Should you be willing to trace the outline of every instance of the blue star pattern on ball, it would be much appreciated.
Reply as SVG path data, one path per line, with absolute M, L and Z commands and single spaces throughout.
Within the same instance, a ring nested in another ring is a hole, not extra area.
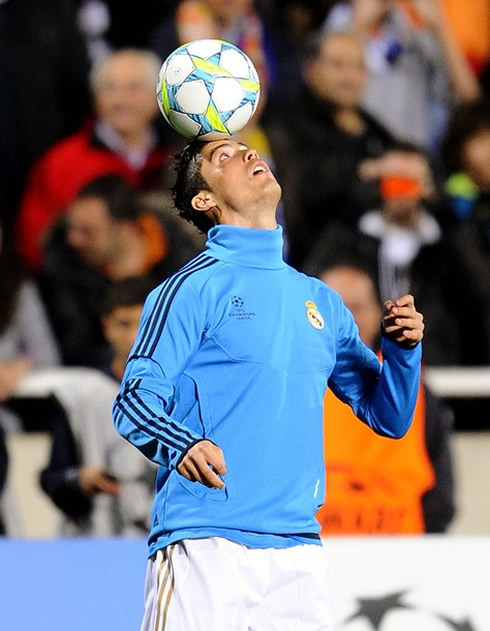
M 167 122 L 179 133 L 189 139 L 198 138 L 205 140 L 217 139 L 235 134 L 247 124 L 257 107 L 260 95 L 260 84 L 258 75 L 250 59 L 239 48 L 228 42 L 214 39 L 194 40 L 179 47 L 166 59 L 161 68 L 157 86 L 157 98 L 160 109 Z

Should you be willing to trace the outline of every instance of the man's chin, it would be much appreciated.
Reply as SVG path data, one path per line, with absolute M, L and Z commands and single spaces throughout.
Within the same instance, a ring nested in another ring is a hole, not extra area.
M 269 209 L 270 211 L 275 213 L 281 198 L 281 188 L 276 182 L 276 186 L 272 186 L 265 188 L 262 192 L 261 197 L 259 201 L 259 205 L 264 209 Z
M 79 251 L 78 250 L 77 254 L 82 263 L 90 267 L 99 267 L 101 263 L 100 262 L 97 256 L 90 254 L 92 253 Z
M 267 192 L 271 195 L 271 197 L 275 196 L 275 203 L 278 204 L 281 198 L 282 193 L 282 189 L 280 185 L 275 178 L 270 180 L 270 185 Z

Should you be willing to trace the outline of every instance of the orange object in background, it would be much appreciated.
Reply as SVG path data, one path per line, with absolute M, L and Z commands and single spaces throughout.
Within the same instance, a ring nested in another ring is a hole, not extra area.
M 422 186 L 419 179 L 401 176 L 384 176 L 380 182 L 380 189 L 382 200 L 401 199 L 413 199 L 417 200 L 422 198 Z
M 442 0 L 453 33 L 463 52 L 474 70 L 478 73 L 490 58 L 490 0 L 471 0 L 471 2 L 463 2 L 459 0 Z
M 464 2 L 460 0 L 440 0 L 452 32 L 463 53 L 477 75 L 490 58 L 490 0 L 471 0 L 471 2 Z M 399 4 L 407 14 L 413 27 L 418 28 L 424 28 L 423 19 L 419 16 L 412 0 L 397 0 Z

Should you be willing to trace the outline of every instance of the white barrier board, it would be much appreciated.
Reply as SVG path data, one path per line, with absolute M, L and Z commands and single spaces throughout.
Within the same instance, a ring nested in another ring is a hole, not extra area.
M 331 586 L 338 622 L 338 631 L 490 631 L 490 537 L 476 537 L 425 536 L 426 537 L 334 538 L 324 540 L 331 577 Z

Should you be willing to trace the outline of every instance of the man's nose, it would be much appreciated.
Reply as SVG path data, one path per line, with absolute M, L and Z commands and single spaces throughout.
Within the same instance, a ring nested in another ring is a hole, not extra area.
M 247 149 L 244 153 L 244 160 L 246 161 L 255 160 L 259 158 L 259 156 L 256 150 L 254 149 Z

